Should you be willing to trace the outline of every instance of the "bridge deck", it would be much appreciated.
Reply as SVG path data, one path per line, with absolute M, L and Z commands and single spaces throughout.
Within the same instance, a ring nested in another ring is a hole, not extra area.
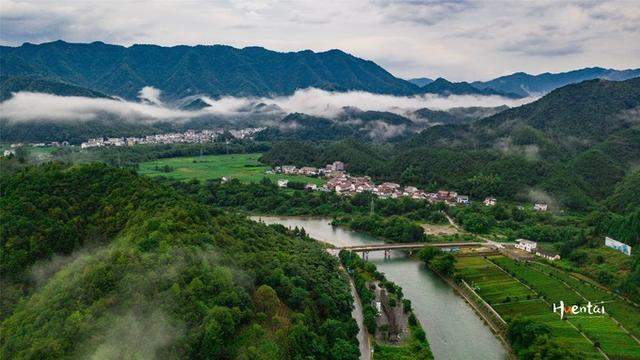
M 359 251 L 371 251 L 394 250 L 411 250 L 420 249 L 427 246 L 443 248 L 462 247 L 476 247 L 489 245 L 487 243 L 479 242 L 450 242 L 448 243 L 408 243 L 380 244 L 362 245 L 348 246 L 336 247 L 340 250 Z

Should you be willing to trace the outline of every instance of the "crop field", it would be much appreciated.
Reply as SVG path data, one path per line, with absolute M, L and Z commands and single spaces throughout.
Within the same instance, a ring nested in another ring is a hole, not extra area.
M 313 183 L 319 185 L 324 183 L 323 179 L 303 176 L 295 176 L 276 174 L 266 174 L 265 172 L 270 167 L 257 161 L 261 155 L 260 153 L 248 154 L 210 155 L 199 157 L 181 157 L 162 159 L 141 163 L 139 166 L 139 173 L 144 175 L 155 176 L 163 176 L 178 180 L 184 180 L 197 179 L 202 181 L 212 179 L 218 179 L 225 177 L 230 179 L 234 178 L 246 183 L 255 182 L 259 182 L 262 178 L 267 177 L 275 183 L 278 179 L 308 183 Z
M 567 283 L 571 288 L 576 290 L 591 302 L 603 301 L 607 312 L 614 318 L 623 325 L 625 329 L 640 339 L 640 309 L 620 299 L 613 294 L 599 287 L 590 281 L 573 276 L 566 272 L 548 265 L 540 263 L 533 263 L 532 266 L 539 270 L 547 273 Z
M 574 326 L 579 329 L 594 342 L 599 344 L 602 350 L 611 358 L 622 359 L 640 359 L 640 344 L 616 323 L 616 319 L 626 330 L 632 333 L 637 332 L 639 325 L 640 310 L 628 304 L 611 294 L 584 280 L 578 279 L 563 271 L 541 263 L 521 264 L 505 257 L 491 257 L 493 262 L 530 287 L 550 303 L 558 303 L 562 300 L 567 305 L 584 304 L 588 301 L 595 302 L 604 301 L 605 310 L 609 315 L 578 315 L 572 316 L 566 321 L 557 321 L 559 316 L 551 313 L 547 304 L 543 317 L 551 316 L 546 323 L 554 330 L 554 334 L 564 333 L 570 329 L 562 329 L 558 322 Z M 496 311 L 508 312 L 512 314 L 521 313 L 516 304 L 514 308 L 507 310 L 497 305 Z M 534 305 L 522 308 L 524 314 L 532 315 L 535 311 Z
M 490 262 L 480 257 L 460 257 L 457 262 L 458 270 L 467 283 L 490 305 L 506 302 L 507 299 L 516 301 L 526 299 L 529 297 L 534 296 L 533 292 L 515 280 L 499 268 Z
M 587 359 L 601 359 L 602 357 L 596 349 L 568 322 L 560 320 L 559 316 L 553 313 L 547 304 L 532 291 L 516 279 L 505 272 L 492 262 L 480 257 L 459 257 L 457 264 L 457 271 L 470 286 L 474 287 L 477 293 L 486 301 L 504 318 L 512 317 L 517 315 L 530 317 L 549 326 L 553 337 L 562 345 L 583 353 Z M 493 259 L 500 259 L 503 257 L 494 257 Z

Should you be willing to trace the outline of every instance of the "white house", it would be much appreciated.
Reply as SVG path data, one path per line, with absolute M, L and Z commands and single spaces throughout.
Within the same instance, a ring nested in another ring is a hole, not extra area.
M 516 240 L 517 244 L 515 246 L 516 248 L 521 249 L 528 252 L 534 252 L 537 248 L 537 242 L 532 241 L 524 239 L 518 239 Z
M 495 206 L 497 202 L 495 198 L 488 197 L 484 199 L 483 204 L 486 206 Z
M 286 174 L 292 174 L 296 173 L 297 169 L 295 166 L 287 165 L 283 166 L 282 167 L 282 172 Z
M 279 179 L 277 182 L 278 187 L 284 188 L 282 187 L 287 187 L 289 181 L 285 179 Z
M 305 185 L 305 189 L 310 190 L 317 190 L 317 185 L 312 183 L 309 183 Z
M 536 255 L 544 258 L 550 261 L 560 260 L 560 255 L 555 253 L 553 253 L 540 249 L 538 249 L 535 254 Z
M 548 210 L 548 205 L 545 203 L 535 203 L 534 206 L 534 210 L 544 212 Z
M 470 202 L 468 196 L 462 195 L 458 195 L 456 198 L 456 202 L 462 204 L 469 204 Z

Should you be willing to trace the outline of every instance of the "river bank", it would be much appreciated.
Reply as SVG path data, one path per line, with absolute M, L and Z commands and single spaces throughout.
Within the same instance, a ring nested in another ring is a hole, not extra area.
M 369 260 L 389 279 L 403 288 L 404 297 L 412 301 L 415 316 L 423 327 L 435 358 L 456 360 L 461 359 L 505 359 L 507 352 L 498 339 L 462 298 L 454 293 L 451 287 L 439 277 L 429 270 L 419 261 L 408 258 L 404 252 L 392 251 L 390 257 L 385 259 L 383 253 L 370 253 Z M 330 225 L 331 218 L 284 217 L 270 216 L 254 216 L 254 220 L 272 224 L 281 224 L 285 226 L 303 228 L 313 238 L 337 246 L 380 244 L 384 242 L 374 237 Z

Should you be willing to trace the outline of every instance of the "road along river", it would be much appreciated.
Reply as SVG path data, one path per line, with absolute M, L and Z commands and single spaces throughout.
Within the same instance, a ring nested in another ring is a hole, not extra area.
M 411 299 L 416 316 L 424 328 L 433 353 L 436 359 L 447 359 L 462 360 L 473 359 L 481 360 L 506 359 L 506 351 L 498 340 L 461 297 L 457 296 L 447 284 L 418 261 L 410 259 L 402 251 L 393 251 L 390 259 L 384 259 L 384 252 L 370 252 L 369 258 L 386 277 L 402 287 L 406 298 Z M 383 243 L 382 241 L 365 234 L 331 226 L 329 218 L 284 217 L 269 216 L 256 216 L 251 219 L 269 224 L 277 223 L 290 227 L 304 228 L 308 235 L 318 240 L 338 246 L 361 245 Z

